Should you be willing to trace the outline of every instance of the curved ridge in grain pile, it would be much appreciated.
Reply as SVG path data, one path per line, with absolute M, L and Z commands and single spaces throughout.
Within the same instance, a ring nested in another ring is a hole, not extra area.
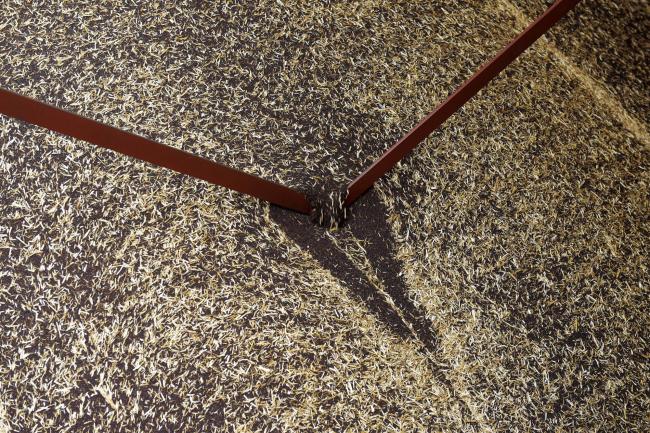
M 648 6 L 646 1 L 586 1 L 412 153 L 350 209 L 349 223 L 334 232 L 318 228 L 305 218 L 232 192 L 0 116 L 0 431 L 310 431 L 648 431 L 650 232 L 648 101 Z M 418 1 L 296 2 L 56 2 L 8 0 L 0 6 L 0 86 L 313 194 L 345 185 L 546 7 L 542 0 L 467 2 Z

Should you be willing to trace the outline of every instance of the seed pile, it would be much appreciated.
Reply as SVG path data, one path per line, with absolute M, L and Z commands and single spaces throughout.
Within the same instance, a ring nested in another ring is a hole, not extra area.
M 346 221 L 348 209 L 344 206 L 344 201 L 347 193 L 343 189 L 339 191 L 323 191 L 310 199 L 312 210 L 310 217 L 312 221 L 320 226 L 336 229 Z
M 493 429 L 508 431 L 646 431 L 650 369 L 647 358 L 650 347 L 650 273 L 648 268 L 650 223 L 650 142 L 647 135 L 624 128 L 615 104 L 594 98 L 594 88 L 566 67 L 564 53 L 546 42 L 537 45 L 415 152 L 394 174 L 376 187 L 386 204 L 411 295 L 435 320 L 443 357 L 457 367 L 448 374 L 455 389 L 473 396 L 469 399 L 480 404 Z M 604 83 L 607 96 L 616 98 Z
M 324 230 L 297 216 L 249 198 L 5 118 L 0 119 L 0 430 L 53 431 L 579 431 L 647 431 L 649 334 L 649 164 L 646 105 L 630 101 L 646 80 L 636 45 L 606 38 L 635 11 L 633 27 L 647 28 L 647 10 L 630 0 L 614 3 L 583 2 L 577 38 L 557 28 L 434 135 L 351 209 L 348 220 L 335 230 Z M 239 5 L 204 2 L 10 2 L 0 5 L 0 85 L 302 190 L 323 203 L 323 222 L 336 215 L 338 191 L 541 11 L 544 2 L 417 2 L 261 2 Z M 618 81 L 597 63 L 625 65 L 625 77 Z
M 646 90 L 650 82 L 650 72 L 648 54 L 650 50 L 650 19 L 649 6 L 647 0 L 627 0 L 623 2 L 612 2 L 605 0 L 587 0 L 575 12 L 559 23 L 557 30 L 549 34 L 550 41 L 573 63 L 592 79 L 604 85 L 622 106 L 636 118 L 647 125 L 650 120 L 650 96 Z M 531 17 L 536 16 L 545 8 L 544 2 L 537 0 L 503 0 L 512 6 L 519 7 L 521 12 Z

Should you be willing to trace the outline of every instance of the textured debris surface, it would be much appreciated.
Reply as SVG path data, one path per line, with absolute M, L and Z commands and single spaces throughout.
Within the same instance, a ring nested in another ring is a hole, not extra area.
M 310 197 L 310 202 L 312 209 L 310 216 L 311 221 L 321 226 L 335 229 L 345 222 L 347 215 L 347 208 L 343 205 L 347 194 L 344 188 L 338 191 L 333 191 L 321 190 L 319 194 Z
M 647 4 L 636 1 L 584 1 L 575 14 L 544 38 L 349 210 L 346 223 L 332 231 L 316 226 L 303 216 L 0 116 L 0 431 L 466 431 L 648 431 L 650 255 L 650 142 L 647 130 Z M 322 204 L 325 226 L 337 203 L 336 192 L 545 8 L 544 1 L 430 2 L 260 2 L 242 6 L 204 2 L 10 2 L 0 5 L 0 85 L 306 191 Z

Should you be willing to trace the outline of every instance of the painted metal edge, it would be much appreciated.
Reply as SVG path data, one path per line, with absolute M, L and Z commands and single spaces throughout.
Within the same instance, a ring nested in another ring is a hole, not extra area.
M 218 163 L 196 155 L 119 129 L 7 90 L 0 89 L 0 113 L 50 130 L 160 166 L 273 203 L 279 206 L 305 214 L 309 214 L 311 207 L 305 194 L 279 184 Z
M 386 151 L 369 167 L 347 186 L 348 193 L 344 205 L 349 206 L 374 184 L 381 177 L 391 169 L 415 147 L 456 112 L 529 47 L 578 4 L 581 0 L 558 0 L 551 6 L 536 20 L 504 48 L 491 60 L 486 63 L 443 102 L 397 142 Z

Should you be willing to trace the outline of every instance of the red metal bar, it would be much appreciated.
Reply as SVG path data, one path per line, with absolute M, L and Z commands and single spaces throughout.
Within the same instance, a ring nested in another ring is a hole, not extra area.
M 479 70 L 432 112 L 396 143 L 392 146 L 374 163 L 352 182 L 348 186 L 348 194 L 345 201 L 346 206 L 351 204 L 373 185 L 375 181 L 388 171 L 417 145 L 449 118 L 540 37 L 545 33 L 559 20 L 575 7 L 580 0 L 558 0 L 551 7 L 490 61 L 482 66 Z
M 287 187 L 243 172 L 192 154 L 107 125 L 6 90 L 0 89 L 0 113 L 72 137 L 163 167 L 201 179 L 211 183 L 253 196 L 280 206 L 306 214 L 310 212 L 311 208 L 305 195 Z

